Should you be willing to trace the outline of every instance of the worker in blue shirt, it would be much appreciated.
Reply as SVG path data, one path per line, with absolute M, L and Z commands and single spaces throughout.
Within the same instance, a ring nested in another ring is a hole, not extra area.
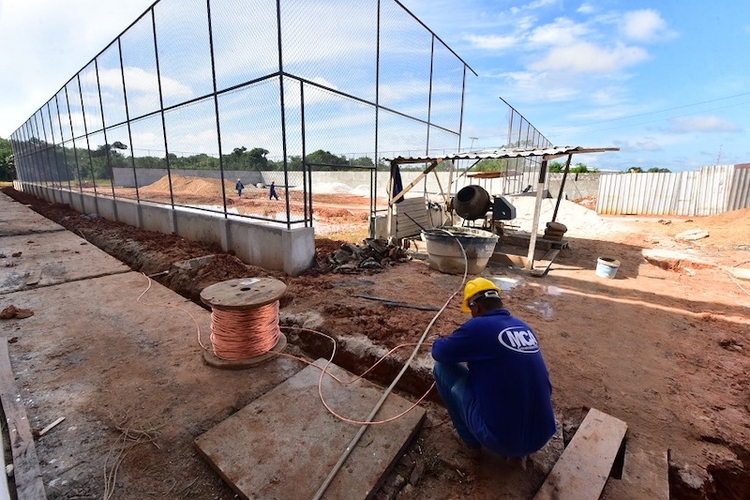
M 433 371 L 438 391 L 451 417 L 457 434 L 475 455 L 483 447 L 503 456 L 522 458 L 542 448 L 556 432 L 556 428 L 548 369 L 542 356 L 538 340 L 530 326 L 510 314 L 503 306 L 500 289 L 491 281 L 484 278 L 475 278 L 465 285 L 462 311 L 471 313 L 472 317 L 449 336 L 438 339 L 433 343 L 432 354 L 435 362 Z
M 238 197 L 241 197 L 242 191 L 244 189 L 244 185 L 241 181 L 241 179 L 237 179 L 237 181 L 235 187 L 235 188 L 238 193 Z

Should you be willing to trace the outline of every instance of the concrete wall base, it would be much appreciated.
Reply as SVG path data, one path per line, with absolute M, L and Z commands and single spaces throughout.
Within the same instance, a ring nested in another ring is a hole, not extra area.
M 314 231 L 312 227 L 288 229 L 274 225 L 258 223 L 236 216 L 225 217 L 221 214 L 180 207 L 173 207 L 127 199 L 98 197 L 92 194 L 82 193 L 30 184 L 16 181 L 14 185 L 15 189 L 32 194 L 53 203 L 67 203 L 79 213 L 95 213 L 105 219 L 121 222 L 143 229 L 168 234 L 175 233 L 189 240 L 220 244 L 223 251 L 233 251 L 238 258 L 247 264 L 256 265 L 270 270 L 281 271 L 293 276 L 301 273 L 310 268 L 314 261 L 315 251 Z

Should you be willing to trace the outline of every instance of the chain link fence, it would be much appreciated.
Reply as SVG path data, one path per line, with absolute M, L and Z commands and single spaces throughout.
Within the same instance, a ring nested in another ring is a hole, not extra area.
M 331 0 L 316 3 L 287 0 L 162 0 L 154 4 L 72 78 L 10 137 L 20 181 L 55 189 L 171 206 L 175 208 L 236 216 L 293 227 L 313 225 L 312 208 L 317 196 L 314 171 L 377 170 L 380 157 L 459 150 L 466 80 L 473 70 L 396 0 Z M 375 211 L 374 189 L 371 185 L 371 210 Z M 279 199 L 269 193 L 272 182 Z

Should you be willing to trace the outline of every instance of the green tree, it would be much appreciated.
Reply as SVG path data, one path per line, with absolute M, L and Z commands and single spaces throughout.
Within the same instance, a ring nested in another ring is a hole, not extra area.
M 599 171 L 597 168 L 589 167 L 581 162 L 577 163 L 569 169 L 569 173 L 595 173 Z M 554 161 L 548 164 L 548 171 L 551 173 L 563 173 L 565 169 L 565 166 L 562 162 Z
M 650 173 L 671 173 L 671 171 L 669 169 L 665 168 L 651 167 L 645 172 Z
M 509 159 L 484 159 L 480 160 L 473 170 L 476 172 L 501 172 L 509 170 Z
M 311 153 L 306 156 L 306 163 L 311 164 L 317 164 L 321 166 L 313 166 L 314 170 L 323 171 L 327 171 L 335 168 L 328 165 L 349 165 L 349 161 L 344 155 L 338 156 L 328 151 L 318 150 Z
M 642 173 L 643 171 L 641 167 L 630 167 L 627 172 L 630 173 Z
M 564 170 L 564 164 L 561 164 L 563 163 L 556 161 L 554 161 L 548 164 L 548 171 L 551 173 L 562 173 Z
M 247 159 L 247 165 L 248 169 L 258 170 L 260 171 L 267 170 L 268 166 L 268 161 L 266 155 L 270 152 L 266 149 L 257 147 L 246 153 Z
M 15 176 L 15 168 L 13 160 L 13 155 L 10 141 L 0 137 L 0 180 L 5 181 L 11 181 Z
M 362 166 L 366 166 L 370 167 L 375 165 L 373 161 L 370 157 L 366 156 L 362 156 L 355 159 L 351 160 L 351 164 L 353 165 Z
M 570 172 L 575 173 L 595 173 L 599 170 L 595 168 L 591 168 L 586 165 L 582 163 L 576 163 L 570 170 Z

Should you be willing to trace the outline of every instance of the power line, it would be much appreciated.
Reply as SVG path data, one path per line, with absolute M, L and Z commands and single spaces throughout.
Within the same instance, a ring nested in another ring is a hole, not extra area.
M 609 122 L 650 115 L 691 107 L 714 102 L 750 95 L 750 92 L 708 100 L 669 108 L 642 113 L 630 115 L 609 119 L 591 122 L 581 126 L 586 126 Z M 717 109 L 723 109 L 722 107 Z
M 701 114 L 707 112 L 736 107 L 741 105 L 750 104 L 750 101 L 745 101 L 740 103 L 699 111 L 697 112 L 671 116 L 659 119 L 642 122 L 634 123 L 601 129 L 597 129 L 597 131 L 605 131 L 638 126 L 643 125 L 660 122 L 666 120 Z M 594 122 L 589 124 L 577 126 L 578 131 L 559 135 L 562 137 L 570 136 L 586 130 L 580 130 L 602 122 Z M 633 115 L 630 117 L 643 116 L 641 115 Z M 620 119 L 630 118 L 628 117 L 624 117 Z M 673 109 L 679 109 L 680 107 L 676 108 L 670 108 Z M 615 121 L 613 120 L 604 120 L 607 121 Z M 681 106 L 685 108 L 689 106 Z M 644 113 L 648 115 L 652 113 Z M 749 93 L 743 95 L 750 95 Z

